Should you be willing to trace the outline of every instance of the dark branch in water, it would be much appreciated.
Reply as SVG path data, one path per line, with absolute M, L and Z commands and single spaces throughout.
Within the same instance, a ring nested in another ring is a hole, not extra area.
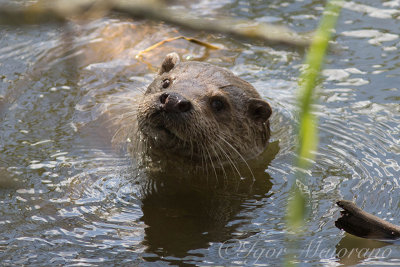
M 210 33 L 219 33 L 228 35 L 238 39 L 255 40 L 260 40 L 272 44 L 283 44 L 298 48 L 302 48 L 307 47 L 310 43 L 309 38 L 302 36 L 291 30 L 285 27 L 245 20 L 223 19 L 215 20 L 199 18 L 195 18 L 184 13 L 175 11 L 164 7 L 160 3 L 151 1 L 125 1 L 121 0 L 105 1 L 88 0 L 84 1 L 70 0 L 59 0 L 46 4 L 38 4 L 23 8 L 11 8 L 8 6 L 0 6 L 0 24 L 7 25 L 23 25 L 53 23 L 65 23 L 70 17 L 75 17 L 87 19 L 88 15 L 92 15 L 96 12 L 101 15 L 105 15 L 111 12 L 116 12 L 135 19 L 147 19 L 157 21 L 161 21 L 193 31 L 204 31 Z
M 392 240 L 400 238 L 400 227 L 383 220 L 371 214 L 364 211 L 358 207 L 352 202 L 344 200 L 339 200 L 337 203 L 338 206 L 344 209 L 341 213 L 342 216 L 335 222 L 336 227 L 356 236 L 365 238 L 383 240 Z

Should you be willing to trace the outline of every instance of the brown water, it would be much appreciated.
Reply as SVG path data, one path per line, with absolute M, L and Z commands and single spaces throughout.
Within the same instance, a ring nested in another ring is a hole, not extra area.
M 295 144 L 297 79 L 304 55 L 294 50 L 236 41 L 223 36 L 188 32 L 167 25 L 123 19 L 113 16 L 81 25 L 72 22 L 65 27 L 33 26 L 23 28 L 1 27 L 0 36 L 0 175 L 0 263 L 5 266 L 26 265 L 95 265 L 238 265 L 281 265 L 288 243 L 284 218 L 288 194 L 293 181 Z M 309 171 L 310 215 L 296 251 L 299 262 L 305 265 L 333 265 L 346 264 L 399 265 L 400 246 L 352 238 L 336 228 L 333 223 L 339 214 L 335 199 L 350 199 L 370 212 L 395 223 L 400 223 L 399 195 L 400 162 L 400 20 L 400 1 L 358 1 L 346 2 L 339 21 L 334 41 L 321 82 L 321 90 L 317 110 L 320 121 L 320 147 L 314 167 Z M 257 171 L 258 179 L 254 184 L 243 183 L 231 191 L 185 191 L 175 184 L 163 183 L 146 184 L 143 175 L 128 156 L 112 148 L 109 141 L 115 129 L 103 115 L 104 111 L 113 108 L 117 110 L 120 99 L 134 98 L 153 79 L 154 71 L 166 53 L 176 51 L 186 60 L 199 59 L 228 68 L 254 85 L 273 108 L 271 146 L 265 164 Z M 322 1 L 230 1 L 226 0 L 176 4 L 176 8 L 208 17 L 230 16 L 287 25 L 296 31 L 305 32 L 315 28 L 322 11 Z M 218 51 L 207 51 L 202 47 L 180 40 L 166 45 L 144 57 L 146 64 L 134 58 L 139 51 L 161 40 L 184 34 L 223 47 Z

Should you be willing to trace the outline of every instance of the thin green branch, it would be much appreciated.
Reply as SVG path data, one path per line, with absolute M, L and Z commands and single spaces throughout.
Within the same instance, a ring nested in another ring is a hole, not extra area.
M 298 101 L 300 109 L 300 119 L 298 139 L 298 155 L 296 165 L 301 169 L 308 169 L 311 165 L 311 163 L 314 158 L 314 152 L 317 148 L 318 142 L 318 135 L 316 118 L 312 111 L 312 105 L 315 99 L 315 90 L 317 82 L 327 50 L 330 38 L 339 14 L 341 6 L 339 2 L 330 1 L 325 10 L 324 15 L 312 41 L 305 63 L 306 67 L 300 78 L 300 84 Z M 302 213 L 302 216 L 292 216 L 292 214 L 298 214 L 298 210 L 305 210 L 305 207 L 299 206 L 301 203 L 305 203 L 305 197 L 296 197 L 295 195 L 294 200 L 289 201 L 288 212 L 288 226 L 293 229 L 298 229 L 303 223 L 305 213 Z M 296 176 L 300 181 L 305 182 L 303 178 L 305 175 L 298 171 Z M 299 189 L 295 192 L 301 192 Z
M 299 169 L 306 170 L 310 168 L 312 163 L 315 158 L 314 152 L 316 151 L 318 144 L 318 133 L 316 116 L 313 113 L 312 106 L 315 100 L 317 80 L 320 74 L 331 36 L 337 21 L 341 9 L 342 1 L 329 1 L 325 9 L 324 15 L 316 32 L 307 55 L 305 63 L 306 67 L 300 78 L 300 84 L 298 101 L 300 110 L 300 120 L 298 132 L 298 147 L 296 165 Z M 289 230 L 297 234 L 303 226 L 307 215 L 308 194 L 303 193 L 297 182 L 298 181 L 306 185 L 305 174 L 297 170 L 296 177 L 296 183 L 294 183 L 290 195 L 293 197 L 288 201 L 287 212 L 287 225 Z M 288 266 L 294 265 L 294 255 L 290 253 L 286 257 L 285 265 Z M 296 241 L 289 242 L 289 249 L 296 247 Z

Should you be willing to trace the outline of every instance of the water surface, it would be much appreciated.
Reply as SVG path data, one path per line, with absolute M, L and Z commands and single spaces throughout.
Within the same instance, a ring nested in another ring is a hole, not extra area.
M 295 92 L 304 54 L 288 48 L 265 46 L 261 43 L 240 42 L 223 36 L 189 32 L 163 24 L 125 19 L 113 16 L 82 25 L 72 22 L 63 27 L 49 26 L 31 26 L 23 28 L 1 27 L 0 42 L 0 174 L 0 260 L 4 266 L 27 265 L 143 265 L 155 264 L 236 265 L 275 265 L 281 263 L 288 240 L 285 230 L 285 207 L 293 179 L 297 119 Z M 400 253 L 399 246 L 352 238 L 333 226 L 340 210 L 335 206 L 335 199 L 350 199 L 373 214 L 396 223 L 400 220 L 399 200 L 400 154 L 400 114 L 399 1 L 357 1 L 347 1 L 343 9 L 321 81 L 319 100 L 315 109 L 319 117 L 320 147 L 314 166 L 309 172 L 310 215 L 296 251 L 300 263 L 310 265 L 366 264 L 399 265 Z M 170 190 L 174 185 L 153 185 L 160 190 L 150 198 L 144 198 L 140 175 L 130 157 L 109 144 L 115 129 L 103 112 L 117 107 L 120 99 L 134 98 L 146 87 L 165 54 L 176 50 L 184 60 L 203 60 L 229 69 L 254 85 L 273 108 L 274 113 L 271 119 L 272 135 L 269 159 L 258 173 L 262 179 L 251 187 L 247 183 L 232 193 L 215 192 L 173 195 Z M 322 1 L 198 1 L 192 4 L 176 2 L 175 7 L 201 16 L 216 18 L 226 16 L 287 25 L 300 33 L 314 30 L 323 10 Z M 223 47 L 218 51 L 207 51 L 202 47 L 181 40 L 167 44 L 138 61 L 134 56 L 141 50 L 161 40 L 184 34 Z M 343 253 L 347 251 L 380 249 L 380 253 Z M 208 216 L 202 213 L 206 207 Z

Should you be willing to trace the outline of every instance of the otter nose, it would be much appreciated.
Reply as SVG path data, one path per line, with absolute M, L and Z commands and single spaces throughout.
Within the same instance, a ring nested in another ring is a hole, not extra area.
M 192 106 L 191 102 L 178 93 L 164 93 L 160 96 L 161 108 L 164 110 L 168 112 L 172 112 L 179 113 L 187 112 L 191 110 Z

